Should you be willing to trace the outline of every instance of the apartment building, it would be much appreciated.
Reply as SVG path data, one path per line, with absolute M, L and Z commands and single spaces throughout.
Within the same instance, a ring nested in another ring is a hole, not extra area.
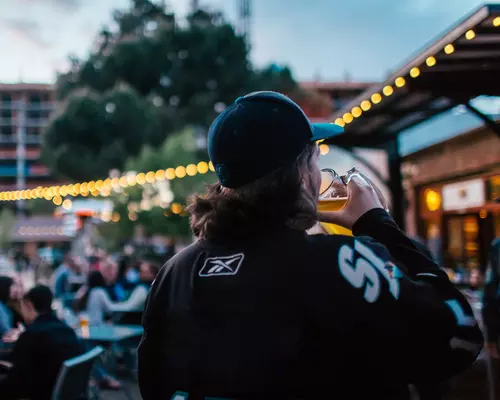
M 40 162 L 41 137 L 43 129 L 47 124 L 49 117 L 55 106 L 53 85 L 47 84 L 33 84 L 20 83 L 16 84 L 0 84 L 0 191 L 36 187 L 40 185 L 51 185 L 55 183 L 50 174 L 49 169 Z

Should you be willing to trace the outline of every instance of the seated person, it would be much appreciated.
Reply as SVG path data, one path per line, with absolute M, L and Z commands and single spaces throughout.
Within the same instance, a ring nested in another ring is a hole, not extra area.
M 81 297 L 77 300 L 76 305 L 77 311 L 87 311 L 90 325 L 98 325 L 104 323 L 106 314 L 114 312 L 142 312 L 145 306 L 149 288 L 156 276 L 159 270 L 157 265 L 150 263 L 143 263 L 141 266 L 140 278 L 142 282 L 132 292 L 129 298 L 123 302 L 113 302 L 106 290 L 106 282 L 101 272 L 97 271 L 92 271 L 89 275 L 88 283 Z
M 131 291 L 140 283 L 139 274 L 139 270 L 136 259 L 129 256 L 125 256 L 120 259 L 119 266 L 118 281 L 121 285 L 126 291 Z
M 57 377 L 63 362 L 69 359 L 84 353 L 84 348 L 73 330 L 63 322 L 56 318 L 51 308 L 53 296 L 49 288 L 41 285 L 35 287 L 26 293 L 18 308 L 27 326 L 26 330 L 20 335 L 16 343 L 11 358 L 12 366 L 4 379 L 0 381 L 0 392 L 2 400 L 25 398 L 33 400 L 50 400 Z
M 80 268 L 73 257 L 71 255 L 67 254 L 64 259 L 63 263 L 56 269 L 52 277 L 52 285 L 54 293 L 54 297 L 59 298 L 64 296 L 73 292 L 72 284 L 80 277 Z
M 145 257 L 140 259 L 139 282 L 132 292 L 127 302 L 131 308 L 127 312 L 127 313 L 117 320 L 117 323 L 135 325 L 142 323 L 142 313 L 145 307 L 146 302 L 149 290 L 160 269 L 162 264 L 159 260 L 159 257 L 153 256 Z
M 140 260 L 139 283 L 132 292 L 127 302 L 130 304 L 132 311 L 143 311 L 150 288 L 158 273 L 162 265 L 156 257 L 145 257 Z
M 19 322 L 20 319 L 16 311 L 11 306 L 12 301 L 19 300 L 22 296 L 22 287 L 17 281 L 10 277 L 0 276 L 0 338 L 4 338 L 4 336 L 9 335 L 10 331 L 14 330 L 15 325 Z
M 118 282 L 118 265 L 116 261 L 111 257 L 107 257 L 101 265 L 100 272 L 101 272 L 106 284 L 105 288 L 108 294 L 112 301 L 116 302 L 120 302 L 126 300 L 127 294 L 121 283 Z

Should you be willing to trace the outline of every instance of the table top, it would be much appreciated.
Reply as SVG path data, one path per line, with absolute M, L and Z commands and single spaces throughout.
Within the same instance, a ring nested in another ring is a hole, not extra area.
M 104 325 L 93 326 L 89 326 L 88 330 L 78 328 L 74 329 L 79 337 L 85 340 L 103 342 L 117 342 L 131 338 L 141 336 L 143 333 L 143 327 L 139 325 L 116 325 L 102 324 Z

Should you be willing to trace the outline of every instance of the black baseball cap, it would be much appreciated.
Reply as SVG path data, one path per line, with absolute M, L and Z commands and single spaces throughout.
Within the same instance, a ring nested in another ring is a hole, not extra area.
M 293 162 L 300 154 L 308 144 L 335 136 L 343 132 L 343 128 L 335 124 L 329 123 L 312 124 L 298 105 L 285 95 L 271 91 L 253 92 L 239 98 L 216 118 L 209 129 L 208 138 L 208 152 L 221 185 L 228 188 L 238 188 L 265 176 L 277 169 Z

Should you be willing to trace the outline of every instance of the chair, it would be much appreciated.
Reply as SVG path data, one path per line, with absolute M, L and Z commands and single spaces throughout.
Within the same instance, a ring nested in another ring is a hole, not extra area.
M 83 397 L 86 398 L 91 374 L 94 362 L 105 350 L 99 346 L 94 348 L 90 351 L 80 356 L 68 360 L 64 362 L 58 376 L 52 396 L 52 400 L 78 400 Z

